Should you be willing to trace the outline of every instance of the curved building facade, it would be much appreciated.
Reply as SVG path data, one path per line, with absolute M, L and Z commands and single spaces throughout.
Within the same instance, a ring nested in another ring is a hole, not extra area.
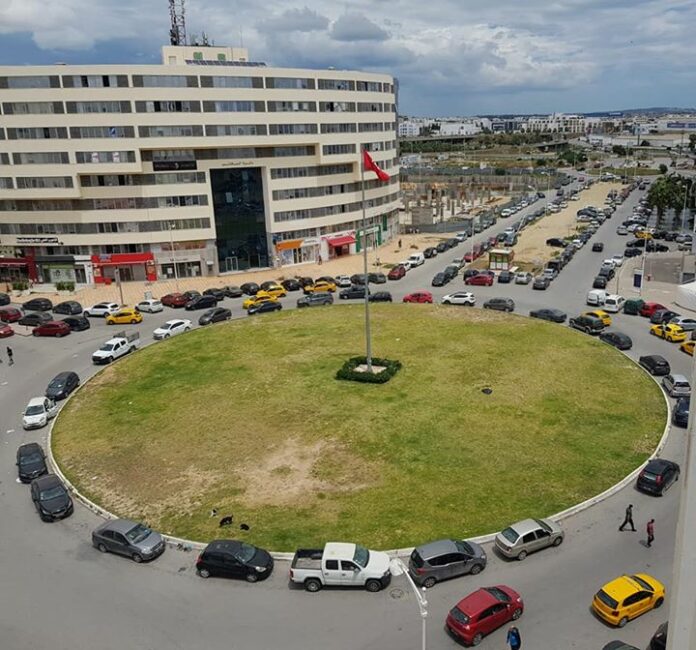
M 363 239 L 372 247 L 396 234 L 399 196 L 395 82 L 391 76 L 351 71 L 274 68 L 247 61 L 246 50 L 215 47 L 164 47 L 162 65 L 127 65 L 0 67 L 0 279 L 29 278 L 36 282 L 74 281 L 84 283 L 107 281 L 118 273 L 121 280 L 211 275 L 250 268 L 293 265 L 359 252 Z M 376 162 L 392 176 L 389 183 L 366 179 L 367 233 L 362 232 L 360 149 L 367 148 Z

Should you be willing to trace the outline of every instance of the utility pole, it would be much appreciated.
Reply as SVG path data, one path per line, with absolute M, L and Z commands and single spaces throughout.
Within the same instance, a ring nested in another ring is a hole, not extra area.
M 367 243 L 367 226 L 366 211 L 365 190 L 364 165 L 361 159 L 360 167 L 361 171 L 361 192 L 362 214 L 363 255 L 364 281 L 364 297 L 365 319 L 366 358 L 367 373 L 373 373 L 372 361 L 371 336 L 369 306 L 369 289 L 368 266 Z
M 398 575 L 404 574 L 416 598 L 422 623 L 421 628 L 421 650 L 427 650 L 426 626 L 428 614 L 428 602 L 423 592 L 417 586 L 409 573 L 407 568 L 401 559 L 397 558 L 391 561 L 391 568 L 393 575 Z
M 173 234 L 173 230 L 175 226 L 174 222 L 169 221 L 168 226 L 169 224 L 170 242 L 170 250 L 173 269 L 174 271 L 176 287 L 176 291 L 179 292 L 179 280 L 178 275 L 177 264 L 175 256 L 175 252 Z

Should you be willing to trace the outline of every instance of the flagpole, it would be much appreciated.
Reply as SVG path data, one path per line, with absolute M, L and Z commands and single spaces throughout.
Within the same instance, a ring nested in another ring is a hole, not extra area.
M 365 316 L 366 359 L 367 372 L 373 373 L 372 364 L 371 339 L 369 307 L 369 291 L 368 268 L 367 243 L 367 230 L 365 192 L 365 184 L 364 171 L 365 163 L 361 154 L 360 164 L 361 174 L 362 213 L 363 249 L 364 283 L 365 290 L 364 294 Z

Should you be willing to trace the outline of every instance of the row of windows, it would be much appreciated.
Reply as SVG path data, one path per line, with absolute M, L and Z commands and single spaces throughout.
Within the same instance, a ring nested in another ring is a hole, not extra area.
M 322 145 L 322 151 L 323 155 L 331 155 L 350 154 L 356 152 L 356 144 L 335 144 L 333 145 Z
M 62 176 L 52 177 L 17 177 L 16 179 L 17 189 L 40 189 L 69 188 L 73 188 L 73 181 L 72 177 L 66 176 Z
M 0 189 L 12 189 L 14 188 L 13 179 L 9 177 L 0 177 Z
M 80 211 L 118 209 L 144 209 L 167 208 L 198 206 L 208 206 L 208 199 L 206 195 L 187 195 L 185 196 L 141 197 L 132 197 L 93 199 L 65 199 L 43 200 L 8 200 L 0 201 L 0 211 Z
M 351 182 L 353 183 L 338 184 L 316 187 L 306 187 L 278 190 L 274 190 L 272 194 L 274 200 L 284 200 L 304 198 L 310 198 L 356 192 L 361 190 L 361 182 Z M 376 180 L 365 181 L 365 190 L 369 190 L 385 186 L 383 182 Z M 398 176 L 393 176 L 388 184 L 395 184 L 398 180 Z
M 262 158 L 305 156 L 315 156 L 315 148 L 311 146 L 270 147 L 248 147 L 208 149 L 146 150 L 141 152 L 142 160 L 155 162 L 170 161 L 183 161 L 229 159 Z
M 124 75 L 62 75 L 62 84 L 63 88 L 89 88 L 128 87 L 128 77 Z M 199 87 L 199 77 L 190 75 L 132 75 L 132 87 L 171 87 L 186 88 Z M 20 75 L 0 77 L 0 89 L 30 89 L 57 88 L 61 86 L 59 77 L 52 75 Z M 317 79 L 318 90 L 338 90 L 394 93 L 394 87 L 390 83 L 329 79 Z M 264 77 L 230 76 L 202 76 L 200 78 L 200 87 L 231 88 L 264 88 Z M 279 77 L 265 77 L 265 87 L 271 89 L 315 89 L 315 80 L 311 78 Z
M 37 252 L 42 255 L 75 255 L 102 255 L 109 254 L 150 252 L 150 244 L 112 244 L 114 245 L 92 246 L 49 246 L 40 248 Z
M 76 152 L 76 163 L 81 164 L 123 163 L 131 163 L 136 162 L 135 151 L 100 151 L 98 152 Z
M 133 186 L 140 186 L 170 184 L 193 184 L 206 182 L 206 176 L 204 172 L 170 172 L 172 173 L 140 174 L 84 175 L 80 176 L 80 186 L 85 187 Z
M 271 179 L 277 179 L 296 178 L 320 176 L 343 174 L 349 174 L 353 172 L 353 165 L 349 163 L 347 164 L 312 166 L 285 168 L 275 168 L 271 169 Z
M 72 234 L 84 235 L 89 234 L 116 233 L 136 233 L 168 231 L 172 220 L 152 220 L 150 221 L 104 222 L 96 223 L 54 223 L 48 224 L 26 223 L 0 223 L 0 234 L 11 235 Z M 176 220 L 176 229 L 181 230 L 210 228 L 210 218 L 191 218 Z
M 359 201 L 346 204 L 307 209 L 274 212 L 274 222 L 292 221 L 296 220 L 317 218 L 332 215 L 354 212 L 362 208 L 363 203 Z M 386 196 L 370 199 L 365 201 L 365 208 L 371 208 L 398 200 L 398 193 L 393 193 Z

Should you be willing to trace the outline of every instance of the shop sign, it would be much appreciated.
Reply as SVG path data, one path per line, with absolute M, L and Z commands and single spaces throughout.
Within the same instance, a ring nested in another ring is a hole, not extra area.
M 194 160 L 185 160 L 181 161 L 153 161 L 153 171 L 178 171 L 197 170 L 197 162 Z
M 30 245 L 51 244 L 55 244 L 60 245 L 63 243 L 56 237 L 36 237 L 23 236 L 15 238 L 18 245 Z

